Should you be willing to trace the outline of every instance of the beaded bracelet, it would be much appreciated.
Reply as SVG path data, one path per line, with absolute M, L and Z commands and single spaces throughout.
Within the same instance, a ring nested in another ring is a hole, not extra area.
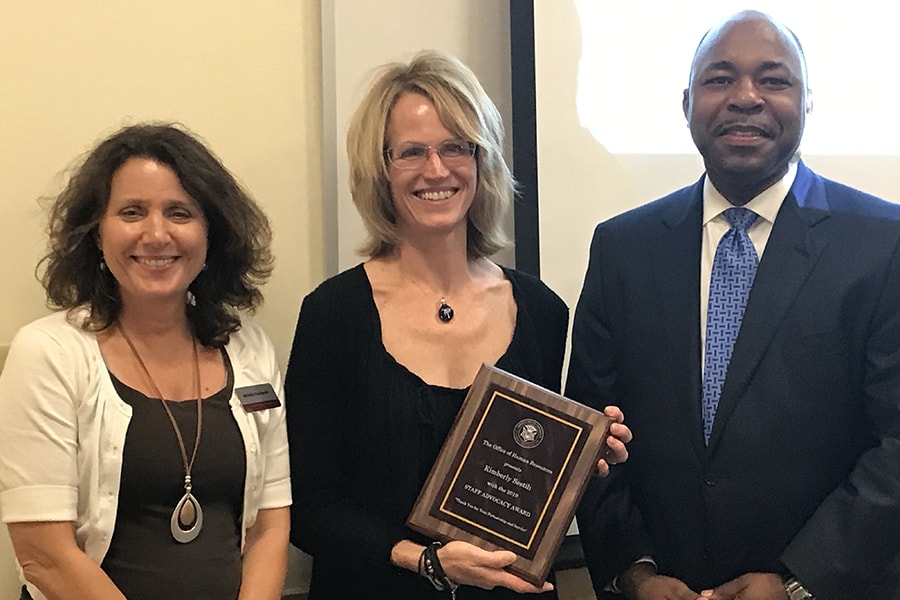
M 452 600 L 455 600 L 458 585 L 447 577 L 438 558 L 437 551 L 441 546 L 440 542 L 435 541 L 425 547 L 420 555 L 418 563 L 418 571 L 421 576 L 425 577 L 434 588 L 438 591 L 450 591 Z

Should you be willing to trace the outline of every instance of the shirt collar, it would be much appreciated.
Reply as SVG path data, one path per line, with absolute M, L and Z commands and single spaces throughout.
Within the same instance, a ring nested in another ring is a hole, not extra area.
M 784 177 L 759 194 L 743 206 L 755 212 L 761 218 L 773 224 L 775 218 L 792 186 L 797 174 L 797 160 L 792 160 Z M 703 226 L 732 206 L 715 187 L 707 175 L 704 179 L 703 194 Z

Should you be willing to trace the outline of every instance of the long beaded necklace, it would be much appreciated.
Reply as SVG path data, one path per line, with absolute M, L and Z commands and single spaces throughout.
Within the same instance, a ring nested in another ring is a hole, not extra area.
M 184 482 L 185 493 L 174 509 L 170 521 L 170 530 L 174 539 L 181 543 L 189 543 L 198 537 L 203 524 L 203 512 L 199 503 L 192 493 L 191 471 L 196 457 L 202 430 L 202 406 L 198 351 L 196 339 L 192 339 L 194 381 L 196 386 L 197 424 L 195 442 L 190 460 L 188 460 L 186 448 L 180 429 L 172 413 L 135 346 L 120 322 L 116 322 L 118 328 L 161 403 L 174 429 L 179 446 L 185 473 Z

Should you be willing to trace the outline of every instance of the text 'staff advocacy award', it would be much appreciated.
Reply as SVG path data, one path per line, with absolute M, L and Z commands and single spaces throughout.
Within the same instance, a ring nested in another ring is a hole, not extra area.
M 599 412 L 491 366 L 482 365 L 408 519 L 410 527 L 430 537 L 444 541 L 463 540 L 489 550 L 504 549 L 514 551 L 519 557 L 508 569 L 529 582 L 539 585 L 545 580 L 571 521 L 588 479 L 594 472 L 608 432 L 610 419 Z

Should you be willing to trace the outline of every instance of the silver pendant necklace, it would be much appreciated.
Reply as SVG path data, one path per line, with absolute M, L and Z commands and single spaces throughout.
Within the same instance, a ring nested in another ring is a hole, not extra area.
M 174 429 L 179 446 L 185 474 L 184 481 L 184 494 L 175 507 L 170 518 L 170 530 L 174 539 L 181 543 L 189 543 L 198 537 L 203 525 L 203 511 L 192 491 L 191 471 L 196 457 L 202 430 L 202 403 L 198 353 L 196 339 L 192 337 L 194 382 L 196 386 L 197 418 L 196 436 L 192 454 L 189 461 L 181 432 L 172 413 L 135 346 L 120 322 L 117 322 L 117 326 L 160 401 Z

